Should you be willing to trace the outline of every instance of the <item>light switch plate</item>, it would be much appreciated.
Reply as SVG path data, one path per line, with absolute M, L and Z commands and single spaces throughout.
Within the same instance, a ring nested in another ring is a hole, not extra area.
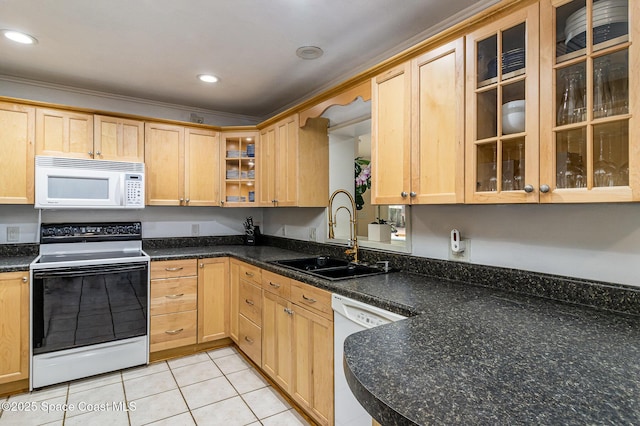
M 7 242 L 19 242 L 20 234 L 20 230 L 19 226 L 8 226 L 6 230 L 6 234 Z

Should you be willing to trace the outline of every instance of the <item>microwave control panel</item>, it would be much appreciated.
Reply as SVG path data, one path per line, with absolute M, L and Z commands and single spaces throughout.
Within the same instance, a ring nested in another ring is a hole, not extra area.
M 125 206 L 131 207 L 132 206 L 137 206 L 144 207 L 144 180 L 142 174 L 125 174 Z

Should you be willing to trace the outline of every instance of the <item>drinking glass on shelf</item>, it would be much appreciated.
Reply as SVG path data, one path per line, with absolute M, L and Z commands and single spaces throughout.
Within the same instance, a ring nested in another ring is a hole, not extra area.
M 609 69 L 609 60 L 601 60 L 594 64 L 593 111 L 593 118 L 600 118 L 612 115 L 611 95 L 608 77 Z
M 517 190 L 521 190 L 524 188 L 523 181 L 524 180 L 525 162 L 523 148 L 523 144 L 521 141 L 518 145 L 518 156 L 517 169 L 515 165 L 514 166 L 513 189 Z
M 581 92 L 579 89 L 579 85 L 581 80 L 579 71 L 564 71 L 562 75 L 564 82 L 564 89 L 557 114 L 557 125 L 564 125 L 579 122 L 583 120 L 584 105 Z
M 611 115 L 620 114 L 620 115 L 628 113 L 628 79 L 626 65 L 618 64 L 612 66 L 609 72 L 609 84 L 611 99 L 612 111 Z
M 489 180 L 488 186 L 488 190 L 493 192 L 497 191 L 497 148 L 494 144 L 493 151 L 492 173 L 492 174 Z
M 618 172 L 617 181 L 617 185 L 620 186 L 628 186 L 629 184 L 629 164 L 630 163 L 626 162 L 620 168 Z
M 598 160 L 594 165 L 594 186 L 599 187 L 614 186 L 615 184 L 614 178 L 616 174 L 616 166 L 610 161 L 604 158 L 604 140 L 606 136 L 605 132 L 601 131 L 599 135 L 599 156 Z M 609 142 L 609 153 L 610 151 L 610 140 Z

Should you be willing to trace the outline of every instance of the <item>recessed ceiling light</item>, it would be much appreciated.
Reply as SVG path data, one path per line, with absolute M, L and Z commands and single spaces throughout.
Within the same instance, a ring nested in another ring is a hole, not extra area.
M 310 60 L 319 58 L 323 55 L 323 51 L 321 48 L 314 46 L 302 46 L 296 50 L 296 55 L 303 59 Z
M 201 81 L 209 83 L 214 83 L 218 81 L 219 80 L 216 76 L 208 74 L 200 74 L 202 75 L 198 75 L 198 77 Z
M 10 30 L 2 30 L 5 37 L 15 42 L 23 44 L 33 44 L 37 43 L 37 39 L 27 34 L 16 31 Z

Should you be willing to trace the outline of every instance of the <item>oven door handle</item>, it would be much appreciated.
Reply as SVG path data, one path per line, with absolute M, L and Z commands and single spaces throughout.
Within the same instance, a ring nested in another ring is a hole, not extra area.
M 79 267 L 65 267 L 48 270 L 34 271 L 34 279 L 62 277 L 71 277 L 91 275 L 100 275 L 125 272 L 144 270 L 148 267 L 148 263 L 137 263 L 135 264 L 98 265 Z

